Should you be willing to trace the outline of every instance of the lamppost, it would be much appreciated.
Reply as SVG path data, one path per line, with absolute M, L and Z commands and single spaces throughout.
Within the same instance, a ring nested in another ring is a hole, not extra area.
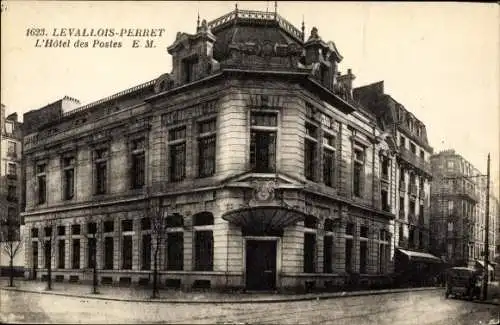
M 443 176 L 443 180 L 448 179 L 469 179 L 481 177 L 487 177 L 486 186 L 485 211 L 485 222 L 484 251 L 484 272 L 482 286 L 482 299 L 487 300 L 488 279 L 489 253 L 489 208 L 490 186 L 490 153 L 488 153 L 487 160 L 487 173 L 485 176 L 484 174 L 471 176 L 444 177 Z
M 97 265 L 97 259 L 96 255 L 97 251 L 97 231 L 92 231 L 88 236 L 88 238 L 94 239 L 92 241 L 92 254 L 91 259 L 92 257 L 93 277 L 93 288 L 92 292 L 93 294 L 97 294 L 99 293 L 98 288 Z

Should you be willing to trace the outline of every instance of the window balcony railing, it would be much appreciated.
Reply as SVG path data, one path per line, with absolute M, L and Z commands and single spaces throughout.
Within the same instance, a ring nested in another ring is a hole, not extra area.
M 402 147 L 399 147 L 399 149 L 400 157 L 409 163 L 418 168 L 424 171 L 429 174 L 432 174 L 430 163 L 426 161 L 419 156 L 407 149 Z
M 382 206 L 382 210 L 387 212 L 391 212 L 392 208 L 391 205 L 387 204 L 384 204 L 383 202 Z
M 474 189 L 469 188 L 459 187 L 460 188 L 455 188 L 455 194 L 468 198 L 476 202 L 478 202 L 480 201 L 480 197 L 479 196 Z

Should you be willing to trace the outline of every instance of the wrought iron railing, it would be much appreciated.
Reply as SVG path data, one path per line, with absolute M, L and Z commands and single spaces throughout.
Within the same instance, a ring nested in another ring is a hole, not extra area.
M 280 27 L 299 40 L 303 40 L 304 35 L 301 31 L 288 21 L 278 14 L 274 12 L 267 12 L 247 10 L 239 10 L 237 9 L 233 11 L 209 22 L 207 24 L 210 29 L 214 29 L 225 24 L 233 21 L 237 19 L 244 19 L 266 21 L 276 21 Z
M 400 155 L 404 160 L 410 163 L 416 167 L 430 174 L 432 173 L 430 163 L 426 161 L 422 158 L 418 156 L 414 153 L 407 149 L 402 147 L 399 148 Z

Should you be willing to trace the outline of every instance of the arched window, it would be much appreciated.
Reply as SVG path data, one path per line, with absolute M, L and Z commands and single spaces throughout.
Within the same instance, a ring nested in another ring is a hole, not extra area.
M 214 240 L 213 239 L 213 232 L 214 218 L 212 212 L 201 212 L 194 215 L 193 218 L 194 240 L 194 262 L 196 271 L 213 271 Z

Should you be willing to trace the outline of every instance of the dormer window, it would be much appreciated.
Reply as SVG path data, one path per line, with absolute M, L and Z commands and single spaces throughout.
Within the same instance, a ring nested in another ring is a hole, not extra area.
M 183 72 L 184 82 L 187 83 L 194 81 L 195 77 L 195 69 L 196 65 L 198 62 L 198 57 L 196 56 L 194 57 L 186 58 L 182 60 L 182 64 Z

